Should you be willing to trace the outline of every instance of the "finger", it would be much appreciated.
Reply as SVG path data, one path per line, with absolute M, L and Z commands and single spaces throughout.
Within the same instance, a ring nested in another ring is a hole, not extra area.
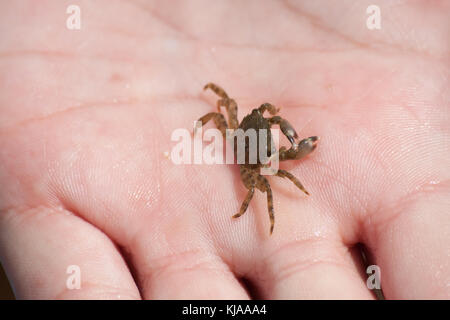
M 259 276 L 253 280 L 259 284 L 260 293 L 264 299 L 374 299 L 373 295 L 368 290 L 349 249 L 337 239 L 311 238 L 312 239 L 290 241 L 272 248 L 266 258 L 261 261 Z
M 250 299 L 247 293 L 228 266 L 203 243 L 199 243 L 195 240 L 186 241 L 185 237 L 171 236 L 169 245 L 166 237 L 153 233 L 154 236 L 146 236 L 152 234 L 150 231 L 136 242 L 137 246 L 133 248 L 134 264 L 137 270 L 141 291 L 144 299 Z
M 133 299 L 140 298 L 139 292 L 124 261 L 112 242 L 100 231 L 64 209 L 40 208 L 21 211 L 13 210 L 0 213 L 0 258 L 14 290 L 16 297 L 20 299 Z M 79 278 L 80 289 L 76 289 Z
M 426 191 L 420 191 L 410 196 L 401 203 L 400 207 L 393 211 L 388 218 L 375 217 L 372 219 L 377 227 L 373 231 L 368 233 L 368 245 L 372 250 L 375 260 L 381 271 L 381 287 L 386 299 L 450 299 L 450 253 L 449 249 L 450 237 L 450 222 L 449 217 L 450 199 L 448 195 L 450 189 L 447 185 L 436 193 L 431 193 L 438 190 Z

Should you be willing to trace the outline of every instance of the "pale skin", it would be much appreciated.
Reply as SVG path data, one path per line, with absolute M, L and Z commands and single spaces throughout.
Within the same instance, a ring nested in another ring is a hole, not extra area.
M 290 2 L 172 1 L 78 1 L 82 14 L 82 30 L 72 31 L 65 29 L 66 3 L 58 1 L 6 1 L 1 3 L 0 84 L 0 258 L 18 298 L 244 299 L 375 298 L 366 285 L 367 274 L 354 246 L 364 242 L 373 263 L 380 267 L 383 291 L 387 299 L 424 298 L 450 299 L 450 216 L 449 22 L 447 1 L 393 3 L 378 1 L 382 11 L 382 30 L 370 31 L 365 26 L 367 4 L 356 1 L 319 5 L 317 1 Z M 248 191 L 240 181 L 238 166 L 216 165 L 175 165 L 163 155 L 175 144 L 169 138 L 176 127 L 191 130 L 194 119 L 215 109 L 216 98 L 200 90 L 209 80 L 222 85 L 239 104 L 238 119 L 268 100 L 281 108 L 283 117 L 288 119 L 300 137 L 321 136 L 318 148 L 302 161 L 284 161 L 282 167 L 299 178 L 310 194 L 308 198 L 286 179 L 270 177 L 277 220 L 273 234 L 269 236 L 265 194 L 256 191 L 244 216 L 233 219 Z M 72 264 L 81 267 L 81 290 L 68 290 L 66 269 Z

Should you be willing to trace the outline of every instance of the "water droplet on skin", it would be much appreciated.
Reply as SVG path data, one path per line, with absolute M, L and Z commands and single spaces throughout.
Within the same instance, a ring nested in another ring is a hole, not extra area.
M 437 185 L 441 182 L 437 180 L 431 180 L 426 184 L 421 187 L 420 185 L 418 188 L 415 189 L 420 189 L 428 191 L 431 191 L 435 189 L 436 185 Z

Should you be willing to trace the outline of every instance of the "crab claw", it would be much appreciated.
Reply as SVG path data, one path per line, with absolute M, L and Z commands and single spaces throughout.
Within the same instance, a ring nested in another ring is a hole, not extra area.
M 298 135 L 293 127 L 287 120 L 283 119 L 280 123 L 280 128 L 284 135 L 285 135 L 292 145 L 292 146 L 296 146 L 295 139 L 299 138 L 298 137 Z
M 301 142 L 300 140 L 299 147 L 302 144 L 304 144 L 308 146 L 311 150 L 312 152 L 317 146 L 318 142 L 320 139 L 320 137 L 318 136 L 311 136 L 311 137 L 304 139 Z
M 317 136 L 312 136 L 302 140 L 297 144 L 293 144 L 293 146 L 289 149 L 284 148 L 284 147 L 280 149 L 280 160 L 297 160 L 302 158 L 314 151 L 317 146 L 318 142 L 320 138 Z
M 299 159 L 302 158 L 310 153 L 315 150 L 316 147 L 320 138 L 317 136 L 312 136 L 310 137 L 302 140 L 298 143 L 297 150 L 295 157 L 295 159 Z

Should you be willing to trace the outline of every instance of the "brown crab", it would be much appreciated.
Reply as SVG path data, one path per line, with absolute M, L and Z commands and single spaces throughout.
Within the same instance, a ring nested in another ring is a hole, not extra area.
M 257 142 L 258 146 L 264 143 L 263 147 L 267 152 L 268 157 L 278 156 L 280 161 L 301 159 L 313 151 L 317 145 L 319 137 L 313 136 L 302 140 L 298 143 L 294 140 L 298 138 L 297 133 L 288 121 L 275 114 L 280 110 L 268 102 L 263 104 L 258 108 L 254 110 L 239 123 L 237 117 L 237 105 L 235 100 L 231 99 L 223 89 L 214 83 L 209 83 L 204 87 L 204 91 L 209 88 L 217 94 L 220 98 L 217 102 L 218 112 L 212 112 L 205 115 L 198 120 L 201 126 L 205 124 L 212 118 L 225 139 L 227 137 L 226 130 L 230 129 L 234 130 L 241 129 L 245 132 L 250 129 L 254 129 L 258 134 L 261 129 L 265 129 L 264 134 L 266 139 L 261 140 L 261 136 L 257 134 Z M 266 167 L 267 163 L 263 164 L 259 154 L 258 154 L 256 163 L 249 162 L 249 140 L 245 139 L 245 159 L 244 163 L 239 165 L 241 178 L 248 191 L 247 195 L 241 206 L 239 212 L 232 216 L 237 218 L 244 214 L 253 196 L 255 188 L 267 193 L 268 211 L 271 223 L 270 230 L 271 235 L 274 228 L 274 212 L 272 191 L 269 182 L 259 171 L 261 167 Z M 273 124 L 278 124 L 282 132 L 291 143 L 291 148 L 281 147 L 277 153 L 272 147 L 273 143 L 270 129 Z M 275 175 L 291 180 L 298 188 L 308 195 L 309 194 L 298 179 L 286 170 L 278 170 Z M 228 116 L 228 124 L 220 109 L 223 105 L 226 108 Z M 273 116 L 269 118 L 263 118 L 264 111 L 267 111 Z M 235 143 L 235 157 L 238 157 L 236 145 Z

